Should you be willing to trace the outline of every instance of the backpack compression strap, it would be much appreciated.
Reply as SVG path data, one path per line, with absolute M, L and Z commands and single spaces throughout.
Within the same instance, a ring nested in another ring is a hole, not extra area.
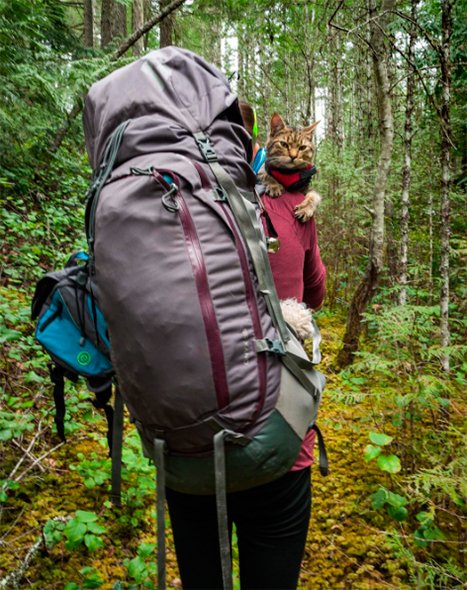
M 113 169 L 120 146 L 123 138 L 124 132 L 131 120 L 127 120 L 118 126 L 108 140 L 102 160 L 94 175 L 93 181 L 89 190 L 86 203 L 85 220 L 86 234 L 91 258 L 93 258 L 95 234 L 95 216 L 100 195 L 101 190 L 107 181 Z
M 106 416 L 107 424 L 107 437 L 112 463 L 111 486 L 111 501 L 117 506 L 121 506 L 121 467 L 122 447 L 123 425 L 123 403 L 120 392 L 117 385 L 115 392 L 115 406 L 113 410 L 109 402 L 112 392 L 112 384 L 109 387 L 99 392 L 94 392 L 96 396 L 92 403 L 96 409 L 103 409 Z M 55 416 L 54 420 L 56 425 L 58 435 L 62 441 L 66 441 L 64 425 L 64 421 L 66 409 L 64 391 L 64 384 L 65 376 L 72 381 L 76 383 L 78 377 L 66 371 L 57 364 L 48 364 L 51 380 L 54 385 L 53 393 L 55 408 Z
M 56 425 L 58 435 L 62 441 L 66 441 L 64 426 L 65 410 L 66 412 L 64 393 L 64 380 L 65 372 L 63 368 L 56 364 L 49 364 L 48 366 L 51 380 L 54 385 L 53 394 L 55 406 L 55 416 L 54 420 Z
M 123 409 L 124 411 L 123 400 L 117 384 L 115 390 L 112 428 L 111 447 L 111 461 L 112 465 L 111 478 L 111 501 L 116 507 L 121 507 L 121 468 L 122 452 L 123 430 Z

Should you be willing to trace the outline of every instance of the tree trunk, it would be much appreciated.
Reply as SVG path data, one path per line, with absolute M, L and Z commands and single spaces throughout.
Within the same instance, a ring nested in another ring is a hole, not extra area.
M 102 0 L 101 5 L 101 47 L 104 48 L 110 43 L 125 38 L 127 34 L 126 17 L 126 6 L 115 0 Z
M 112 34 L 112 41 L 116 40 L 120 41 L 127 37 L 127 9 L 125 5 L 121 3 L 114 0 L 113 5 L 113 15 L 111 32 Z
M 383 0 L 379 18 L 372 5 L 372 17 L 369 24 L 371 33 L 370 40 L 373 62 L 375 81 L 378 97 L 381 146 L 377 175 L 373 192 L 372 207 L 372 223 L 369 247 L 369 258 L 366 271 L 353 296 L 347 321 L 346 331 L 343 341 L 343 347 L 338 356 L 337 362 L 340 367 L 348 366 L 352 361 L 354 354 L 357 350 L 361 327 L 362 316 L 374 294 L 383 265 L 384 239 L 384 210 L 387 181 L 392 154 L 394 129 L 388 70 L 388 54 L 386 46 L 384 33 L 390 11 L 393 7 L 395 0 Z
M 84 46 L 87 48 L 94 48 L 94 35 L 93 0 L 84 0 L 83 3 L 84 15 L 83 19 L 84 25 Z
M 414 62 L 414 47 L 416 39 L 416 1 L 412 0 L 412 4 L 411 17 L 413 21 L 409 35 L 408 52 L 408 75 L 406 89 L 405 126 L 404 127 L 404 162 L 402 184 L 401 211 L 400 221 L 401 231 L 400 261 L 399 280 L 400 287 L 399 298 L 399 305 L 405 305 L 407 301 L 407 288 L 408 278 L 407 273 L 408 255 L 409 233 L 409 213 L 410 197 L 411 175 L 411 164 L 413 124 L 412 122 L 414 106 L 414 91 L 415 87 L 414 74 L 412 71 L 412 65 Z
M 433 192 L 432 187 L 430 184 L 429 201 L 428 199 L 429 233 L 429 270 L 428 279 L 429 301 L 429 305 L 433 304 L 434 285 L 433 276 L 433 265 L 434 261 L 433 254 L 433 239 L 434 235 L 433 226 Z
M 160 30 L 160 48 L 162 48 L 173 44 L 173 39 L 175 20 L 175 15 L 172 13 L 160 23 L 159 32 Z M 161 12 L 170 4 L 171 0 L 160 0 L 160 10 Z
M 442 179 L 441 214 L 440 218 L 441 224 L 441 255 L 440 268 L 441 276 L 440 309 L 441 316 L 440 325 L 442 347 L 448 347 L 450 343 L 449 312 L 449 299 L 450 295 L 449 284 L 450 256 L 450 196 L 451 174 L 451 133 L 450 110 L 451 75 L 451 60 L 450 56 L 452 28 L 452 0 L 443 0 L 441 4 L 442 10 L 442 32 L 441 65 L 442 98 L 441 113 L 441 157 Z M 449 372 L 450 368 L 449 354 L 445 353 L 442 357 L 441 362 L 444 371 Z
M 145 22 L 149 21 L 152 15 L 152 4 L 151 0 L 143 0 L 144 22 Z M 143 36 L 143 41 L 144 49 L 145 53 L 148 50 L 149 46 L 149 32 L 148 32 Z
M 101 0 L 101 47 L 104 48 L 111 42 L 112 38 L 112 20 L 113 16 L 112 12 L 113 8 L 113 0 Z
M 133 0 L 132 7 L 132 32 L 134 32 L 140 28 L 144 23 L 144 0 Z M 144 38 L 140 37 L 133 46 L 133 55 L 138 56 L 142 54 L 144 50 Z

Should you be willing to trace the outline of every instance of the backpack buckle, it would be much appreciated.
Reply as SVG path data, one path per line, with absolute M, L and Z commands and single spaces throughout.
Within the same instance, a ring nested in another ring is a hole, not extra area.
M 199 149 L 205 160 L 208 163 L 217 161 L 218 160 L 216 152 L 213 145 L 208 137 L 203 134 L 196 134 L 195 139 Z
M 286 351 L 283 344 L 281 340 L 273 340 L 269 338 L 265 338 L 260 340 L 256 340 L 256 352 L 269 352 L 275 354 L 279 356 L 286 356 Z

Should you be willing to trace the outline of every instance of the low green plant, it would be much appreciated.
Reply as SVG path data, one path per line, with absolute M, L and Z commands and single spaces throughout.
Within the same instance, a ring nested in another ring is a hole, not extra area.
M 376 459 L 378 467 L 383 471 L 391 473 L 398 473 L 401 469 L 401 463 L 399 457 L 393 454 L 383 453 L 383 449 L 393 441 L 393 437 L 383 433 L 369 432 L 369 438 L 372 443 L 366 446 L 364 452 L 364 457 L 366 461 L 370 461 Z
M 378 491 L 371 495 L 372 505 L 372 509 L 379 509 L 386 507 L 388 514 L 397 521 L 403 521 L 407 519 L 409 513 L 406 507 L 409 501 L 404 497 L 388 490 L 384 487 L 380 487 Z
M 127 590 L 138 590 L 142 588 L 150 590 L 154 590 L 155 588 L 154 582 L 152 581 L 157 574 L 157 565 L 153 555 L 156 545 L 152 543 L 141 543 L 138 547 L 136 557 L 124 560 L 124 564 L 127 569 L 128 576 L 132 580 Z
M 96 513 L 78 510 L 74 518 L 69 521 L 64 528 L 63 532 L 66 539 L 65 547 L 68 549 L 74 549 L 84 544 L 88 550 L 92 552 L 105 546 L 101 535 L 106 532 L 106 528 L 97 523 L 98 517 Z
M 79 570 L 79 572 L 84 578 L 80 585 L 74 582 L 70 582 L 65 585 L 64 590 L 84 590 L 100 588 L 102 586 L 103 582 L 99 573 L 96 569 L 90 566 L 87 566 Z
M 103 484 L 110 479 L 111 462 L 110 458 L 101 458 L 94 452 L 91 453 L 91 458 L 87 458 L 85 454 L 80 452 L 76 455 L 80 462 L 70 466 L 71 471 L 75 471 L 83 478 L 84 484 L 88 489 L 92 489 Z

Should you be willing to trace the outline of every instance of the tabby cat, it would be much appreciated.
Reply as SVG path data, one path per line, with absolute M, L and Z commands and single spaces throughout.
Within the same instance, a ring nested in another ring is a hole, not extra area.
M 315 150 L 314 131 L 320 121 L 312 123 L 309 127 L 295 128 L 287 126 L 279 114 L 274 113 L 271 118 L 269 134 L 266 147 L 266 160 L 264 169 L 260 174 L 260 178 L 265 187 L 265 193 L 272 197 L 278 197 L 287 190 L 291 192 L 304 192 L 305 198 L 295 209 L 295 215 L 300 221 L 305 222 L 311 218 L 320 202 L 321 198 L 318 193 L 309 187 L 311 177 L 316 171 L 313 165 Z

